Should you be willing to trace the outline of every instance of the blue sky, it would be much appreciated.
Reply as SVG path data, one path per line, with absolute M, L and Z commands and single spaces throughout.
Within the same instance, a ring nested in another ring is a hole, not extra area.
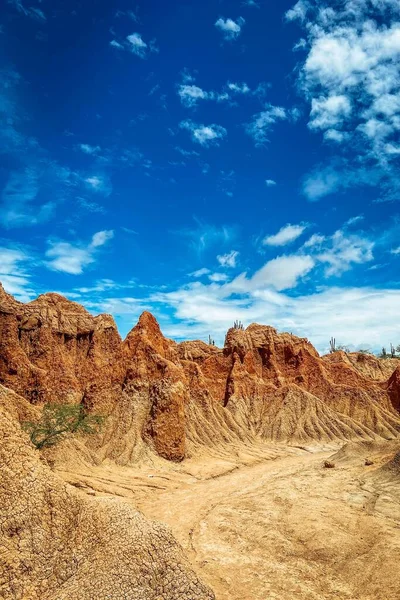
M 399 136 L 400 126 L 400 8 L 397 0 L 295 1 L 213 0 L 84 2 L 8 0 L 3 7 L 0 24 L 1 63 L 0 280 L 19 300 L 27 301 L 46 291 L 57 291 L 85 305 L 92 313 L 111 312 L 124 336 L 145 308 L 154 312 L 166 334 L 176 339 L 213 337 L 222 345 L 226 329 L 236 320 L 266 323 L 308 338 L 323 352 L 331 336 L 353 348 L 400 344 L 398 309 L 400 302 Z

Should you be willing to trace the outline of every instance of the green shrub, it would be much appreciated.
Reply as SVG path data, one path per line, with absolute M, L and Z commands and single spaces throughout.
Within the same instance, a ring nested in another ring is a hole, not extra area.
M 78 405 L 46 404 L 43 408 L 41 418 L 36 422 L 26 422 L 22 423 L 22 428 L 30 434 L 30 439 L 37 449 L 52 446 L 57 443 L 68 434 L 72 434 L 80 432 L 86 434 L 94 434 L 99 432 L 104 421 L 105 417 L 98 415 L 89 415 L 84 406 Z

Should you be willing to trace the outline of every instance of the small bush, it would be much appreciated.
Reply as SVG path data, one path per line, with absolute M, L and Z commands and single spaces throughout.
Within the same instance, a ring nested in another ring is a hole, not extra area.
M 43 408 L 42 414 L 40 420 L 36 422 L 26 422 L 22 423 L 22 428 L 30 434 L 30 439 L 37 449 L 52 446 L 57 443 L 68 434 L 73 434 L 79 432 L 87 434 L 94 434 L 99 432 L 104 421 L 105 417 L 98 415 L 89 415 L 84 406 L 79 405 L 46 404 Z
M 370 466 L 374 464 L 374 462 L 370 459 L 366 458 L 365 461 L 365 466 Z
M 335 464 L 332 462 L 328 461 L 324 461 L 323 465 L 325 469 L 326 468 L 331 468 L 329 469 L 335 468 Z

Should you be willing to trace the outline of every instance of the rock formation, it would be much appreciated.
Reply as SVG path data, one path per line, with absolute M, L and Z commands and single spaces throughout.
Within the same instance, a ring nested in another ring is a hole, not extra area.
M 400 368 L 395 360 L 381 361 L 371 356 L 338 352 L 321 358 L 309 341 L 256 323 L 244 329 L 229 329 L 223 349 L 197 341 L 177 343 L 164 337 L 155 318 L 146 311 L 123 341 L 110 314 L 93 317 L 83 307 L 57 294 L 45 294 L 24 305 L 0 289 L 0 598 L 66 600 L 98 598 L 148 600 L 212 600 L 214 596 L 193 571 L 167 528 L 147 520 L 123 499 L 102 495 L 94 497 L 64 482 L 50 467 L 59 460 L 62 470 L 102 463 L 132 464 L 167 460 L 179 462 L 204 450 L 228 453 L 273 442 L 293 445 L 351 441 L 363 444 L 363 452 L 400 435 Z M 44 402 L 81 403 L 91 412 L 107 416 L 103 432 L 94 436 L 77 436 L 39 454 L 19 426 L 22 421 L 38 419 Z M 398 480 L 398 457 L 378 477 Z
M 50 401 L 83 403 L 90 411 L 109 415 L 103 435 L 85 442 L 97 461 L 107 458 L 126 464 L 153 452 L 166 459 L 179 461 L 192 454 L 201 446 L 218 446 L 232 442 L 249 443 L 267 441 L 298 443 L 313 441 L 391 438 L 398 436 L 400 429 L 399 400 L 400 381 L 399 368 L 393 373 L 375 357 L 339 352 L 321 358 L 309 341 L 286 333 L 280 334 L 271 327 L 253 324 L 244 330 L 231 328 L 228 332 L 223 350 L 200 341 L 177 343 L 164 337 L 155 318 L 146 311 L 123 342 L 110 315 L 91 316 L 83 307 L 56 294 L 46 294 L 27 304 L 19 303 L 0 287 L 0 383 L 21 395 L 34 406 Z
M 0 598 L 22 600 L 91 600 L 95 598 L 149 600 L 213 600 L 214 594 L 201 583 L 183 556 L 182 550 L 165 526 L 149 521 L 126 503 L 116 498 L 93 498 L 65 483 L 52 472 L 22 432 L 16 417 L 32 410 L 26 401 L 0 385 Z

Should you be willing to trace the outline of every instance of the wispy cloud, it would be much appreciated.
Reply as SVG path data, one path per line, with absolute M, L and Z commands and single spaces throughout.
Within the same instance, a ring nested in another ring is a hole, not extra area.
M 182 77 L 182 82 L 177 87 L 177 92 L 183 105 L 188 108 L 196 108 L 201 101 L 214 101 L 218 103 L 227 103 L 232 106 L 237 106 L 237 100 L 238 96 L 263 98 L 267 94 L 268 83 L 260 83 L 252 90 L 246 82 L 235 82 L 229 81 L 224 85 L 220 91 L 212 90 L 206 90 L 195 83 L 196 80 L 194 76 L 190 74 L 188 70 L 185 70 L 181 73 Z
M 203 267 L 189 274 L 189 276 L 197 278 L 199 278 L 210 274 L 210 269 L 206 268 Z
M 229 279 L 227 275 L 223 273 L 210 273 L 208 277 L 210 281 L 218 283 L 224 282 L 228 280 Z
M 141 22 L 137 14 L 132 10 L 117 10 L 115 14 L 116 19 L 117 18 L 123 18 L 127 17 L 133 21 L 137 23 Z
M 43 160 L 31 166 L 17 171 L 12 171 L 4 188 L 1 197 L 2 210 L 0 212 L 0 222 L 7 228 L 30 226 L 47 221 L 53 214 L 56 204 L 54 200 L 50 199 L 53 195 L 53 188 L 57 186 L 58 202 L 62 201 L 69 191 L 69 187 L 73 184 L 73 176 L 70 171 L 51 161 Z
M 253 139 L 256 146 L 263 146 L 268 142 L 270 133 L 277 122 L 287 120 L 289 117 L 287 110 L 283 107 L 267 104 L 264 111 L 261 112 L 254 115 L 252 121 L 246 125 L 246 131 Z
M 104 230 L 94 234 L 89 244 L 86 245 L 81 243 L 71 244 L 73 243 L 62 241 L 49 241 L 49 248 L 46 253 L 47 260 L 46 265 L 49 269 L 75 275 L 81 274 L 86 267 L 95 262 L 97 250 L 113 238 L 114 234 L 113 230 Z
M 0 246 L 0 281 L 7 292 L 13 295 L 19 300 L 25 302 L 30 300 L 34 294 L 31 288 L 31 280 L 28 266 L 32 266 L 32 253 L 18 246 L 12 247 Z
M 120 40 L 114 39 L 110 41 L 110 45 L 118 50 L 125 50 L 129 51 L 137 56 L 142 59 L 146 59 L 150 54 L 154 53 L 158 53 L 159 50 L 156 43 L 154 39 L 147 43 L 143 39 L 141 33 L 135 32 L 125 37 L 127 38 Z
M 329 164 L 316 166 L 303 180 L 303 192 L 310 201 L 316 201 L 333 193 L 345 190 L 357 185 L 374 186 L 380 182 L 382 175 L 381 170 L 375 165 L 366 166 L 362 165 L 352 166 L 347 159 L 333 161 Z
M 326 237 L 317 234 L 313 236 L 306 242 L 305 246 L 309 252 L 311 251 L 316 261 L 326 266 L 324 272 L 326 277 L 339 276 L 348 271 L 355 265 L 371 262 L 374 258 L 373 253 L 375 242 L 367 237 L 358 234 L 343 230 L 338 230 L 331 236 Z
M 212 99 L 214 93 L 207 92 L 198 86 L 191 84 L 181 84 L 178 88 L 178 94 L 180 97 L 182 104 L 187 107 L 192 107 L 196 106 L 199 100 Z
M 180 128 L 187 130 L 191 133 L 191 137 L 194 142 L 206 147 L 213 145 L 218 146 L 223 138 L 227 135 L 227 130 L 222 126 L 214 124 L 210 125 L 198 124 L 190 120 L 185 120 L 180 123 Z
M 215 23 L 215 27 L 221 31 L 225 40 L 229 40 L 230 41 L 235 40 L 238 38 L 245 23 L 245 18 L 239 17 L 236 21 L 230 18 L 224 18 L 220 17 Z
M 264 238 L 263 243 L 264 245 L 273 246 L 281 246 L 286 245 L 294 241 L 300 237 L 307 228 L 307 224 L 296 224 L 298 225 L 287 224 L 280 229 L 276 234 L 267 236 Z
M 92 155 L 97 154 L 101 150 L 100 146 L 94 146 L 89 144 L 83 143 L 81 144 L 79 144 L 79 149 L 85 154 Z
M 258 0 L 243 0 L 242 3 L 243 6 L 249 7 L 260 8 L 260 4 Z
M 44 12 L 40 8 L 33 6 L 27 7 L 23 4 L 21 0 L 8 0 L 8 4 L 12 5 L 21 15 L 27 16 L 31 18 L 40 22 L 44 22 L 47 20 Z
M 195 226 L 192 228 L 186 228 L 179 231 L 177 233 L 189 239 L 191 248 L 197 253 L 200 254 L 216 244 L 226 244 L 232 241 L 236 236 L 236 231 L 232 226 L 226 225 L 218 226 L 207 223 L 199 219 L 195 218 Z
M 86 186 L 80 175 L 51 158 L 48 151 L 37 140 L 25 132 L 29 129 L 29 115 L 24 106 L 24 98 L 30 96 L 26 92 L 26 82 L 12 68 L 1 72 L 0 83 L 0 155 L 7 156 L 11 167 L 8 171 L 1 194 L 0 223 L 7 228 L 12 228 L 37 225 L 50 219 L 58 206 L 68 199 L 72 199 L 77 188 Z
M 276 181 L 271 179 L 266 179 L 265 182 L 266 186 L 269 187 L 273 187 L 277 185 Z
M 130 50 L 135 54 L 141 58 L 145 58 L 147 54 L 148 50 L 148 45 L 142 40 L 141 34 L 137 33 L 134 33 L 126 37 L 130 45 Z
M 109 177 L 103 174 L 93 174 L 84 178 L 84 182 L 87 188 L 97 193 L 105 196 L 109 196 L 112 191 L 112 186 Z
M 229 252 L 229 253 L 217 256 L 217 259 L 219 263 L 222 267 L 228 267 L 232 268 L 236 267 L 236 262 L 240 252 L 233 250 Z

